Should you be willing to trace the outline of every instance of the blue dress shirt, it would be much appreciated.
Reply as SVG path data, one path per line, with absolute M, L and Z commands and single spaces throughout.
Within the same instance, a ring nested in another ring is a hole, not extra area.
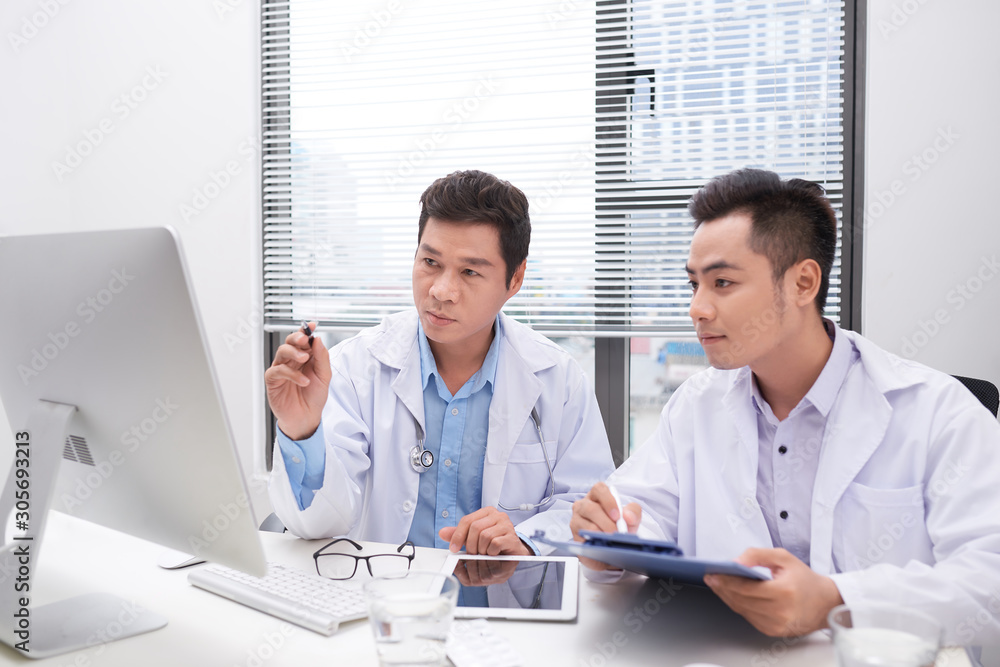
M 485 457 L 489 420 L 489 408 L 492 397 L 502 332 L 498 316 L 494 325 L 495 335 L 481 367 L 453 396 L 441 377 L 422 326 L 418 322 L 418 333 L 426 431 L 424 447 L 434 454 L 434 465 L 420 476 L 418 500 L 408 539 L 416 545 L 447 548 L 448 543 L 440 539 L 437 532 L 443 527 L 456 525 L 460 517 L 480 509 L 482 501 L 483 462 Z
M 315 493 L 322 485 L 325 468 L 325 441 L 322 420 L 314 434 L 305 440 L 293 441 L 278 428 L 276 438 L 285 465 L 292 493 L 296 499 L 300 510 L 304 510 L 311 505 Z

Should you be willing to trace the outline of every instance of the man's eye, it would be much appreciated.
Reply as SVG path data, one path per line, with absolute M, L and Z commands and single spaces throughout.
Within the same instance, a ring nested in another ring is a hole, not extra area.
M 425 257 L 424 262 L 427 266 L 435 266 L 437 265 L 436 261 L 430 258 L 426 258 Z
M 732 284 L 731 281 L 730 281 L 723 279 L 717 279 L 716 282 L 716 287 L 723 288 L 728 286 Z
M 690 288 L 693 292 L 697 290 L 698 285 L 697 283 L 693 281 L 689 281 L 688 283 Z
M 477 272 L 471 269 L 465 269 L 465 274 L 469 276 L 475 276 L 479 275 Z

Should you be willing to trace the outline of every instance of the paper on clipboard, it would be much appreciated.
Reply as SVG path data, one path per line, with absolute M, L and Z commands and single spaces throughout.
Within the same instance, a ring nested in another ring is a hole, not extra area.
M 738 576 L 756 580 L 771 580 L 771 574 L 767 568 L 751 568 L 732 561 L 720 561 L 686 557 L 678 546 L 671 542 L 644 539 L 632 534 L 618 533 L 608 534 L 590 531 L 579 531 L 585 542 L 569 542 L 547 539 L 543 531 L 538 531 L 530 538 L 534 541 L 541 542 L 555 547 L 561 551 L 603 562 L 616 567 L 654 577 L 669 578 L 686 583 L 703 584 L 703 577 L 707 574 L 722 574 Z

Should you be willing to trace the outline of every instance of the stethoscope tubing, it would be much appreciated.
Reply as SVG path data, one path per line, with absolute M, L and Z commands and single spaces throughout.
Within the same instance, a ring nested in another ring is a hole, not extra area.
M 535 428 L 538 437 L 538 441 L 543 453 L 549 477 L 549 491 L 546 497 L 538 503 L 531 504 L 525 503 L 515 507 L 509 507 L 498 501 L 498 508 L 508 511 L 528 511 L 540 508 L 552 501 L 554 496 L 554 479 L 551 462 L 544 444 L 544 440 L 537 408 L 533 406 L 530 416 Z M 417 438 L 417 445 L 410 449 L 410 463 L 414 471 L 418 473 L 424 473 L 432 467 L 434 462 L 434 456 L 431 451 L 424 449 L 424 432 L 418 421 L 414 419 Z

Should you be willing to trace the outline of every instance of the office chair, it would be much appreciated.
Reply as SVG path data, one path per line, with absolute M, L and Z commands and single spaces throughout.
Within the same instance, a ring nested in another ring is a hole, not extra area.
M 998 415 L 998 407 L 1000 407 L 1000 393 L 995 385 L 990 382 L 985 380 L 954 375 L 953 377 L 958 380 L 969 389 L 972 394 L 989 410 L 993 413 L 995 417 Z

